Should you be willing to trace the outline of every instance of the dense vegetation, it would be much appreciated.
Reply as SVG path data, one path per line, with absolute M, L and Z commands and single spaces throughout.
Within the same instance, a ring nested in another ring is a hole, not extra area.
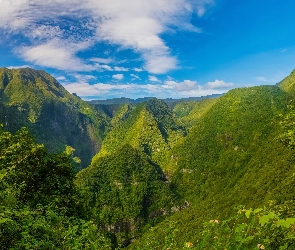
M 109 132 L 103 142 L 103 144 L 99 154 L 94 157 L 94 159 L 113 153 L 125 144 L 128 144 L 144 153 L 155 164 L 164 169 L 167 165 L 167 159 L 169 159 L 170 149 L 186 134 L 186 130 L 174 116 L 167 104 L 163 101 L 155 99 L 152 99 L 147 102 L 136 106 L 127 104 L 122 106 L 112 120 L 113 129 Z
M 77 155 L 81 158 L 83 167 L 88 166 L 94 154 L 100 149 L 102 141 L 108 129 L 108 117 L 104 112 L 96 111 L 89 105 L 76 96 L 69 93 L 51 76 L 44 71 L 34 70 L 28 68 L 20 69 L 12 69 L 0 68 L 0 121 L 6 130 L 14 133 L 25 125 L 35 137 L 38 142 L 44 143 L 50 152 L 62 151 L 66 144 L 75 148 Z
M 163 182 L 163 176 L 159 169 L 152 165 L 142 153 L 129 145 L 125 145 L 113 154 L 103 157 L 97 159 L 92 162 L 91 166 L 83 170 L 77 175 L 76 184 L 79 189 L 79 195 L 78 200 L 82 208 L 83 214 L 87 214 L 87 218 L 94 221 L 104 229 L 117 235 L 119 241 L 125 245 L 141 227 L 148 223 L 151 223 L 161 215 L 170 213 L 171 209 L 176 203 L 176 199 L 170 189 L 168 183 Z
M 27 130 L 23 128 L 14 134 L 7 132 L 0 132 L 0 228 L 0 235 L 1 249 L 55 249 L 59 248 L 66 249 L 95 247 L 107 249 L 110 243 L 98 229 L 96 225 L 90 222 L 85 221 L 76 215 L 78 212 L 74 197 L 76 192 L 74 184 L 75 172 L 74 167 L 78 159 L 72 156 L 73 150 L 67 146 L 66 151 L 58 154 L 49 154 L 43 145 L 34 143 L 34 140 Z
M 112 104 L 96 104 L 91 107 L 78 98 L 66 92 L 62 86 L 44 72 L 27 69 L 14 70 L 0 69 L 1 118 L 3 125 L 0 135 L 0 240 L 2 249 L 112 249 L 125 247 L 134 249 L 295 249 L 295 181 L 294 152 L 295 144 L 294 71 L 278 85 L 235 89 L 218 98 L 178 102 L 170 108 L 165 102 L 154 98 L 142 103 Z M 79 157 L 83 156 L 82 163 L 94 154 L 93 149 L 98 151 L 88 167 L 78 172 L 81 167 Z M 37 138 L 38 142 L 42 141 L 45 145 L 36 143 L 28 130 Z

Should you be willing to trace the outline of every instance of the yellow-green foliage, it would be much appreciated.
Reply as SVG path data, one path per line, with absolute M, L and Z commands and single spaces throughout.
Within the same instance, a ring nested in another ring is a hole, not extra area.
M 94 159 L 114 153 L 121 145 L 128 144 L 137 149 L 145 153 L 155 163 L 165 169 L 167 167 L 168 159 L 170 156 L 169 150 L 182 139 L 185 133 L 184 128 L 180 126 L 167 105 L 162 101 L 156 99 L 152 99 L 146 103 L 141 104 L 134 107 L 127 105 L 123 106 L 116 116 L 113 118 L 112 123 L 114 127 L 107 135 L 104 141 L 101 149 L 97 156 L 94 157 Z
M 289 93 L 293 95 L 295 94 L 295 70 L 293 70 L 290 75 L 285 78 L 280 82 L 278 86 L 284 91 Z
M 200 101 L 190 101 L 180 102 L 174 107 L 173 111 L 177 117 L 179 117 L 182 123 L 188 128 L 192 127 L 193 126 L 199 121 L 201 117 L 207 113 L 216 102 L 219 98 L 216 98 L 212 99 L 204 99 Z
M 159 238 L 156 234 L 157 232 L 156 227 L 151 229 L 143 240 L 137 244 L 131 245 L 130 249 L 140 249 L 144 250 L 159 249 L 172 249 L 170 250 L 187 249 L 211 250 L 216 249 L 242 250 L 255 249 L 270 249 L 274 250 L 281 249 L 294 249 L 295 237 L 295 222 L 294 203 L 291 202 L 278 205 L 271 204 L 262 208 L 250 209 L 246 209 L 240 208 L 235 215 L 221 221 L 215 217 L 208 221 L 203 223 L 199 239 L 186 241 L 182 238 L 180 239 L 176 238 L 179 224 L 174 221 L 169 221 L 169 228 L 165 228 L 163 237 Z
M 178 248 L 185 241 L 195 241 L 200 240 L 200 235 L 202 222 L 213 218 L 224 219 L 232 213 L 234 207 L 241 204 L 251 207 L 258 207 L 273 199 L 281 203 L 295 198 L 295 193 L 292 187 L 295 185 L 294 172 L 294 156 L 290 149 L 279 141 L 279 136 L 282 132 L 277 115 L 286 113 L 289 102 L 289 95 L 285 93 L 275 86 L 258 87 L 232 90 L 220 98 L 204 116 L 190 130 L 183 143 L 174 148 L 171 162 L 177 170 L 173 175 L 172 184 L 183 199 L 189 203 L 188 207 L 171 215 L 169 220 L 162 222 L 155 230 L 155 235 L 159 235 L 157 239 L 164 237 L 162 232 L 168 227 L 171 220 L 176 221 L 178 231 L 174 232 Z

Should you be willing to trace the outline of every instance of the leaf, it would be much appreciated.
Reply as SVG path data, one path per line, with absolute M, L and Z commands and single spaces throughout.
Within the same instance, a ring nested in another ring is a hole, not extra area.
M 286 218 L 286 220 L 283 219 L 279 220 L 278 219 L 277 226 L 280 226 L 288 228 L 291 226 L 289 225 L 295 224 L 295 218 Z
M 274 219 L 277 218 L 277 215 L 272 212 L 269 213 L 269 214 L 261 216 L 259 220 L 261 226 L 264 226 L 270 219 Z
M 255 215 L 256 214 L 260 212 L 264 210 L 262 208 L 258 208 L 253 211 Z
M 245 215 L 248 219 L 253 211 L 252 209 L 248 209 L 250 210 L 246 210 Z

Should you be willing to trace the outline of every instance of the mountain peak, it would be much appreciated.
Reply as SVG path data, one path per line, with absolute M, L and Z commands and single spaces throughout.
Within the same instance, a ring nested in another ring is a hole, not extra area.
M 6 68 L 0 68 L 0 110 L 1 112 L 0 123 L 5 124 L 5 129 L 12 132 L 17 130 L 24 126 L 28 127 L 30 132 L 35 136 L 38 142 L 44 143 L 50 151 L 62 151 L 66 144 L 76 149 L 76 153 L 82 160 L 83 166 L 86 167 L 92 157 L 98 150 L 101 144 L 107 122 L 103 114 L 96 111 L 85 102 L 76 96 L 69 93 L 54 77 L 42 70 L 37 70 L 29 68 L 10 69 Z
M 290 74 L 289 76 L 285 77 L 282 81 L 278 83 L 278 85 L 283 91 L 291 93 L 295 93 L 295 68 Z
M 46 97 L 47 96 L 63 97 L 68 94 L 62 85 L 54 78 L 43 70 L 36 70 L 29 68 L 10 69 L 4 68 L 0 68 L 0 90 L 4 91 L 4 92 L 7 97 L 11 97 L 11 95 L 18 94 L 21 90 L 23 98 L 27 98 L 32 94 L 32 90 L 36 94 L 38 92 Z

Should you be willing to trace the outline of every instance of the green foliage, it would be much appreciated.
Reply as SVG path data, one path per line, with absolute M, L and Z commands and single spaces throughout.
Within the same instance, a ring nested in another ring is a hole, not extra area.
M 128 144 L 146 154 L 152 162 L 153 162 L 164 169 L 164 171 L 168 168 L 168 164 L 170 157 L 170 149 L 183 138 L 185 134 L 185 130 L 178 122 L 167 105 L 162 101 L 155 99 L 151 99 L 147 103 L 143 103 L 136 106 L 127 105 L 123 105 L 111 122 L 114 127 L 107 135 L 103 143 L 102 148 L 98 154 L 94 159 L 111 154 L 112 154 L 125 144 Z
M 61 84 L 48 74 L 43 71 L 35 70 L 27 68 L 23 69 L 12 69 L 0 68 L 0 121 L 6 130 L 14 133 L 25 125 L 34 136 L 37 141 L 44 144 L 50 152 L 60 152 L 64 149 L 65 145 L 70 145 L 76 149 L 76 154 L 80 157 L 82 166 L 84 167 L 88 166 L 92 158 L 97 152 L 101 146 L 102 140 L 109 128 L 110 118 L 102 111 L 97 111 L 79 98 L 67 92 Z
M 178 226 L 175 239 L 178 243 L 178 247 L 183 245 L 183 241 L 194 242 L 198 240 L 203 221 L 213 218 L 225 219 L 232 214 L 233 208 L 240 204 L 244 204 L 249 207 L 255 207 L 263 205 L 272 199 L 276 200 L 280 203 L 295 198 L 293 187 L 295 183 L 294 174 L 294 157 L 291 151 L 276 139 L 281 132 L 281 128 L 277 119 L 277 114 L 283 114 L 287 111 L 288 95 L 275 86 L 264 86 L 260 87 L 233 90 L 222 96 L 202 118 L 190 130 L 182 144 L 176 146 L 172 151 L 171 164 L 177 171 L 173 174 L 172 185 L 173 189 L 183 200 L 188 202 L 189 206 L 184 209 L 173 214 L 155 228 L 155 241 L 161 242 L 160 247 L 164 244 L 161 240 L 165 237 L 164 231 L 169 225 L 168 219 L 176 222 Z
M 93 108 L 78 98 L 70 94 L 55 80 L 44 72 L 27 69 L 14 70 L 0 69 L 0 119 L 6 132 L 0 131 L 0 241 L 2 249 L 113 249 L 120 246 L 132 249 L 293 249 L 295 223 L 294 204 L 284 202 L 295 199 L 295 177 L 294 155 L 295 113 L 292 106 L 294 93 L 294 72 L 277 86 L 265 86 L 232 90 L 218 99 L 177 103 L 172 112 L 164 102 L 156 99 L 137 105 L 97 106 Z M 79 169 L 80 159 L 74 155 L 74 150 L 81 159 L 83 166 L 99 148 L 104 137 L 103 146 L 90 165 L 75 176 L 75 169 Z M 37 144 L 25 128 L 15 133 L 20 124 L 25 124 L 37 137 L 38 141 L 44 141 L 46 145 Z M 242 203 L 247 207 L 264 207 L 257 209 L 239 209 L 238 214 L 233 213 L 233 208 Z M 62 153 L 49 153 L 44 146 L 57 150 Z M 276 200 L 277 205 L 266 206 L 270 200 Z M 129 244 L 136 238 L 141 239 Z M 189 129 L 187 137 L 185 127 Z
M 111 249 L 111 243 L 106 236 L 101 233 L 95 224 L 79 219 L 72 217 L 67 217 L 64 213 L 53 208 L 39 206 L 35 209 L 24 207 L 21 209 L 9 209 L 5 207 L 0 207 L 1 211 L 0 218 L 0 237 L 1 249 Z
M 83 214 L 87 215 L 87 219 L 93 220 L 104 229 L 117 235 L 120 242 L 126 242 L 142 226 L 151 220 L 161 215 L 170 213 L 170 209 L 174 205 L 175 199 L 173 193 L 169 190 L 169 186 L 161 180 L 161 173 L 153 166 L 148 161 L 142 153 L 128 145 L 125 145 L 114 154 L 104 157 L 100 157 L 93 161 L 91 166 L 83 170 L 78 174 L 75 182 L 79 193 L 77 199 L 82 208 Z M 123 231 L 124 235 L 120 235 Z
M 277 249 L 289 249 L 294 246 L 295 233 L 294 228 L 295 218 L 283 218 L 281 214 L 277 214 L 267 208 L 263 209 L 247 210 L 243 209 L 238 211 L 238 215 L 222 221 L 216 220 L 212 220 L 208 223 L 204 223 L 204 228 L 202 232 L 202 238 L 200 241 L 201 249 Z
M 190 128 L 195 125 L 200 120 L 202 116 L 206 114 L 218 100 L 217 98 L 213 99 L 204 99 L 200 101 L 191 101 L 181 102 L 177 103 L 173 110 L 174 114 L 178 117 L 179 117 L 182 123 L 188 128 Z
M 210 221 L 203 223 L 202 229 L 197 240 L 179 243 L 178 235 L 177 234 L 179 225 L 174 221 L 169 221 L 169 226 L 165 230 L 165 236 L 159 242 L 157 240 L 155 228 L 152 228 L 145 238 L 131 249 L 141 249 L 145 250 L 154 249 L 200 249 L 226 249 L 230 250 L 243 249 L 283 249 L 294 249 L 295 231 L 294 202 L 289 202 L 281 205 L 271 204 L 263 208 L 251 209 L 247 210 L 242 208 L 238 209 L 238 213 L 224 220 L 212 219 Z
M 0 169 L 8 172 L 2 180 L 9 185 L 17 187 L 17 199 L 34 204 L 40 203 L 45 205 L 49 199 L 57 199 L 59 203 L 63 204 L 68 202 L 69 197 L 73 191 L 73 186 L 74 172 L 68 156 L 65 153 L 49 155 L 43 145 L 35 144 L 34 140 L 25 128 L 21 128 L 15 135 L 5 132 L 0 135 Z
M 232 90 L 218 100 L 209 112 L 207 112 L 197 124 L 192 128 L 182 144 L 174 148 L 171 160 L 178 169 L 174 177 L 175 185 L 181 184 L 179 191 L 183 192 L 186 197 L 195 196 L 195 189 L 199 193 L 203 193 L 204 197 L 208 195 L 208 191 L 212 194 L 213 189 L 218 192 L 228 186 L 231 190 L 235 184 L 246 172 L 251 161 L 262 159 L 261 151 L 265 151 L 268 147 L 264 147 L 267 140 L 273 141 L 274 135 L 278 129 L 274 119 L 278 113 L 283 113 L 286 106 L 286 95 L 279 88 L 272 86 L 266 86 L 252 88 Z M 234 176 L 238 176 L 236 180 Z
M 289 109 L 286 115 L 280 114 L 278 115 L 279 123 L 282 129 L 282 133 L 278 136 L 278 140 L 280 141 L 288 147 L 293 150 L 294 150 L 295 146 L 295 111 L 293 106 L 291 105 L 289 108 Z
M 295 70 L 293 70 L 290 75 L 284 78 L 278 85 L 282 90 L 292 95 L 293 97 L 295 93 Z
M 0 241 L 1 249 L 111 249 L 112 244 L 109 237 L 103 234 L 93 222 L 83 220 L 75 215 L 79 213 L 75 205 L 73 197 L 75 192 L 73 180 L 74 180 L 73 153 L 74 149 L 70 147 L 66 148 L 65 152 L 58 154 L 49 154 L 43 145 L 36 144 L 33 138 L 24 127 L 14 134 L 7 132 L 0 132 Z

